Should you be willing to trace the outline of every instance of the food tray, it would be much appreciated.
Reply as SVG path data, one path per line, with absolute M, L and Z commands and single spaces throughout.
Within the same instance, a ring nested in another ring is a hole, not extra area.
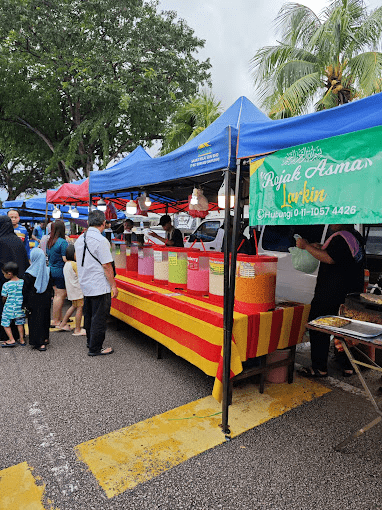
M 382 335 L 382 325 L 373 324 L 368 322 L 361 321 L 347 318 L 347 317 L 332 316 L 328 315 L 328 316 L 317 317 L 319 318 L 328 317 L 334 317 L 343 319 L 345 318 L 352 323 L 341 327 L 335 327 L 323 325 L 322 326 L 314 324 L 314 321 L 309 322 L 309 325 L 331 331 L 355 337 L 365 338 L 369 338 L 376 337 Z

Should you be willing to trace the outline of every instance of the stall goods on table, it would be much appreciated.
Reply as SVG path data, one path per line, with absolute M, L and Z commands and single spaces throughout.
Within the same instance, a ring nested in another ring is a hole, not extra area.
M 144 282 L 134 278 L 117 275 L 118 297 L 112 300 L 111 314 L 146 334 L 196 366 L 209 376 L 215 377 L 213 396 L 220 402 L 222 397 L 222 384 L 223 362 L 222 354 L 223 338 L 223 308 L 211 303 L 209 298 L 187 296 L 187 294 L 172 291 L 168 288 Z M 249 359 L 265 355 L 274 351 L 296 345 L 301 342 L 309 313 L 310 306 L 292 303 L 281 306 L 272 311 L 250 314 L 234 312 L 231 367 L 231 378 L 243 371 L 243 362 Z

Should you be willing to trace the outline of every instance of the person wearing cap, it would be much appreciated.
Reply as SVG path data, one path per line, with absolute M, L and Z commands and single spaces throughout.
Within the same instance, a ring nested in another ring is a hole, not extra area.
M 154 232 L 150 231 L 150 235 L 163 242 L 167 246 L 184 247 L 183 236 L 180 230 L 175 228 L 172 224 L 170 215 L 165 215 L 161 216 L 159 223 L 162 227 L 166 234 L 165 238 L 159 235 Z

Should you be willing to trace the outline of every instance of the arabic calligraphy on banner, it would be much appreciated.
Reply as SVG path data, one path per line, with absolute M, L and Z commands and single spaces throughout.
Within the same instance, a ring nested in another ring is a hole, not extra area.
M 334 224 L 339 223 L 382 223 L 382 125 L 365 130 L 329 138 L 283 150 L 260 160 L 251 159 L 250 168 L 251 175 L 249 220 L 251 225 Z

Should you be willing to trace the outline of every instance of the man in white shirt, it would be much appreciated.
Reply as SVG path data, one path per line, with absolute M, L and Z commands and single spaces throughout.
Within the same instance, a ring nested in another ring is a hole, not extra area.
M 84 295 L 84 324 L 87 335 L 88 356 L 108 355 L 114 352 L 111 347 L 102 348 L 106 331 L 106 322 L 111 308 L 111 297 L 117 297 L 118 293 L 112 265 L 112 258 L 109 241 L 102 234 L 106 225 L 106 218 L 102 211 L 96 210 L 89 213 L 88 223 L 89 227 L 86 232 L 79 237 L 75 244 L 75 248 L 79 281 Z

